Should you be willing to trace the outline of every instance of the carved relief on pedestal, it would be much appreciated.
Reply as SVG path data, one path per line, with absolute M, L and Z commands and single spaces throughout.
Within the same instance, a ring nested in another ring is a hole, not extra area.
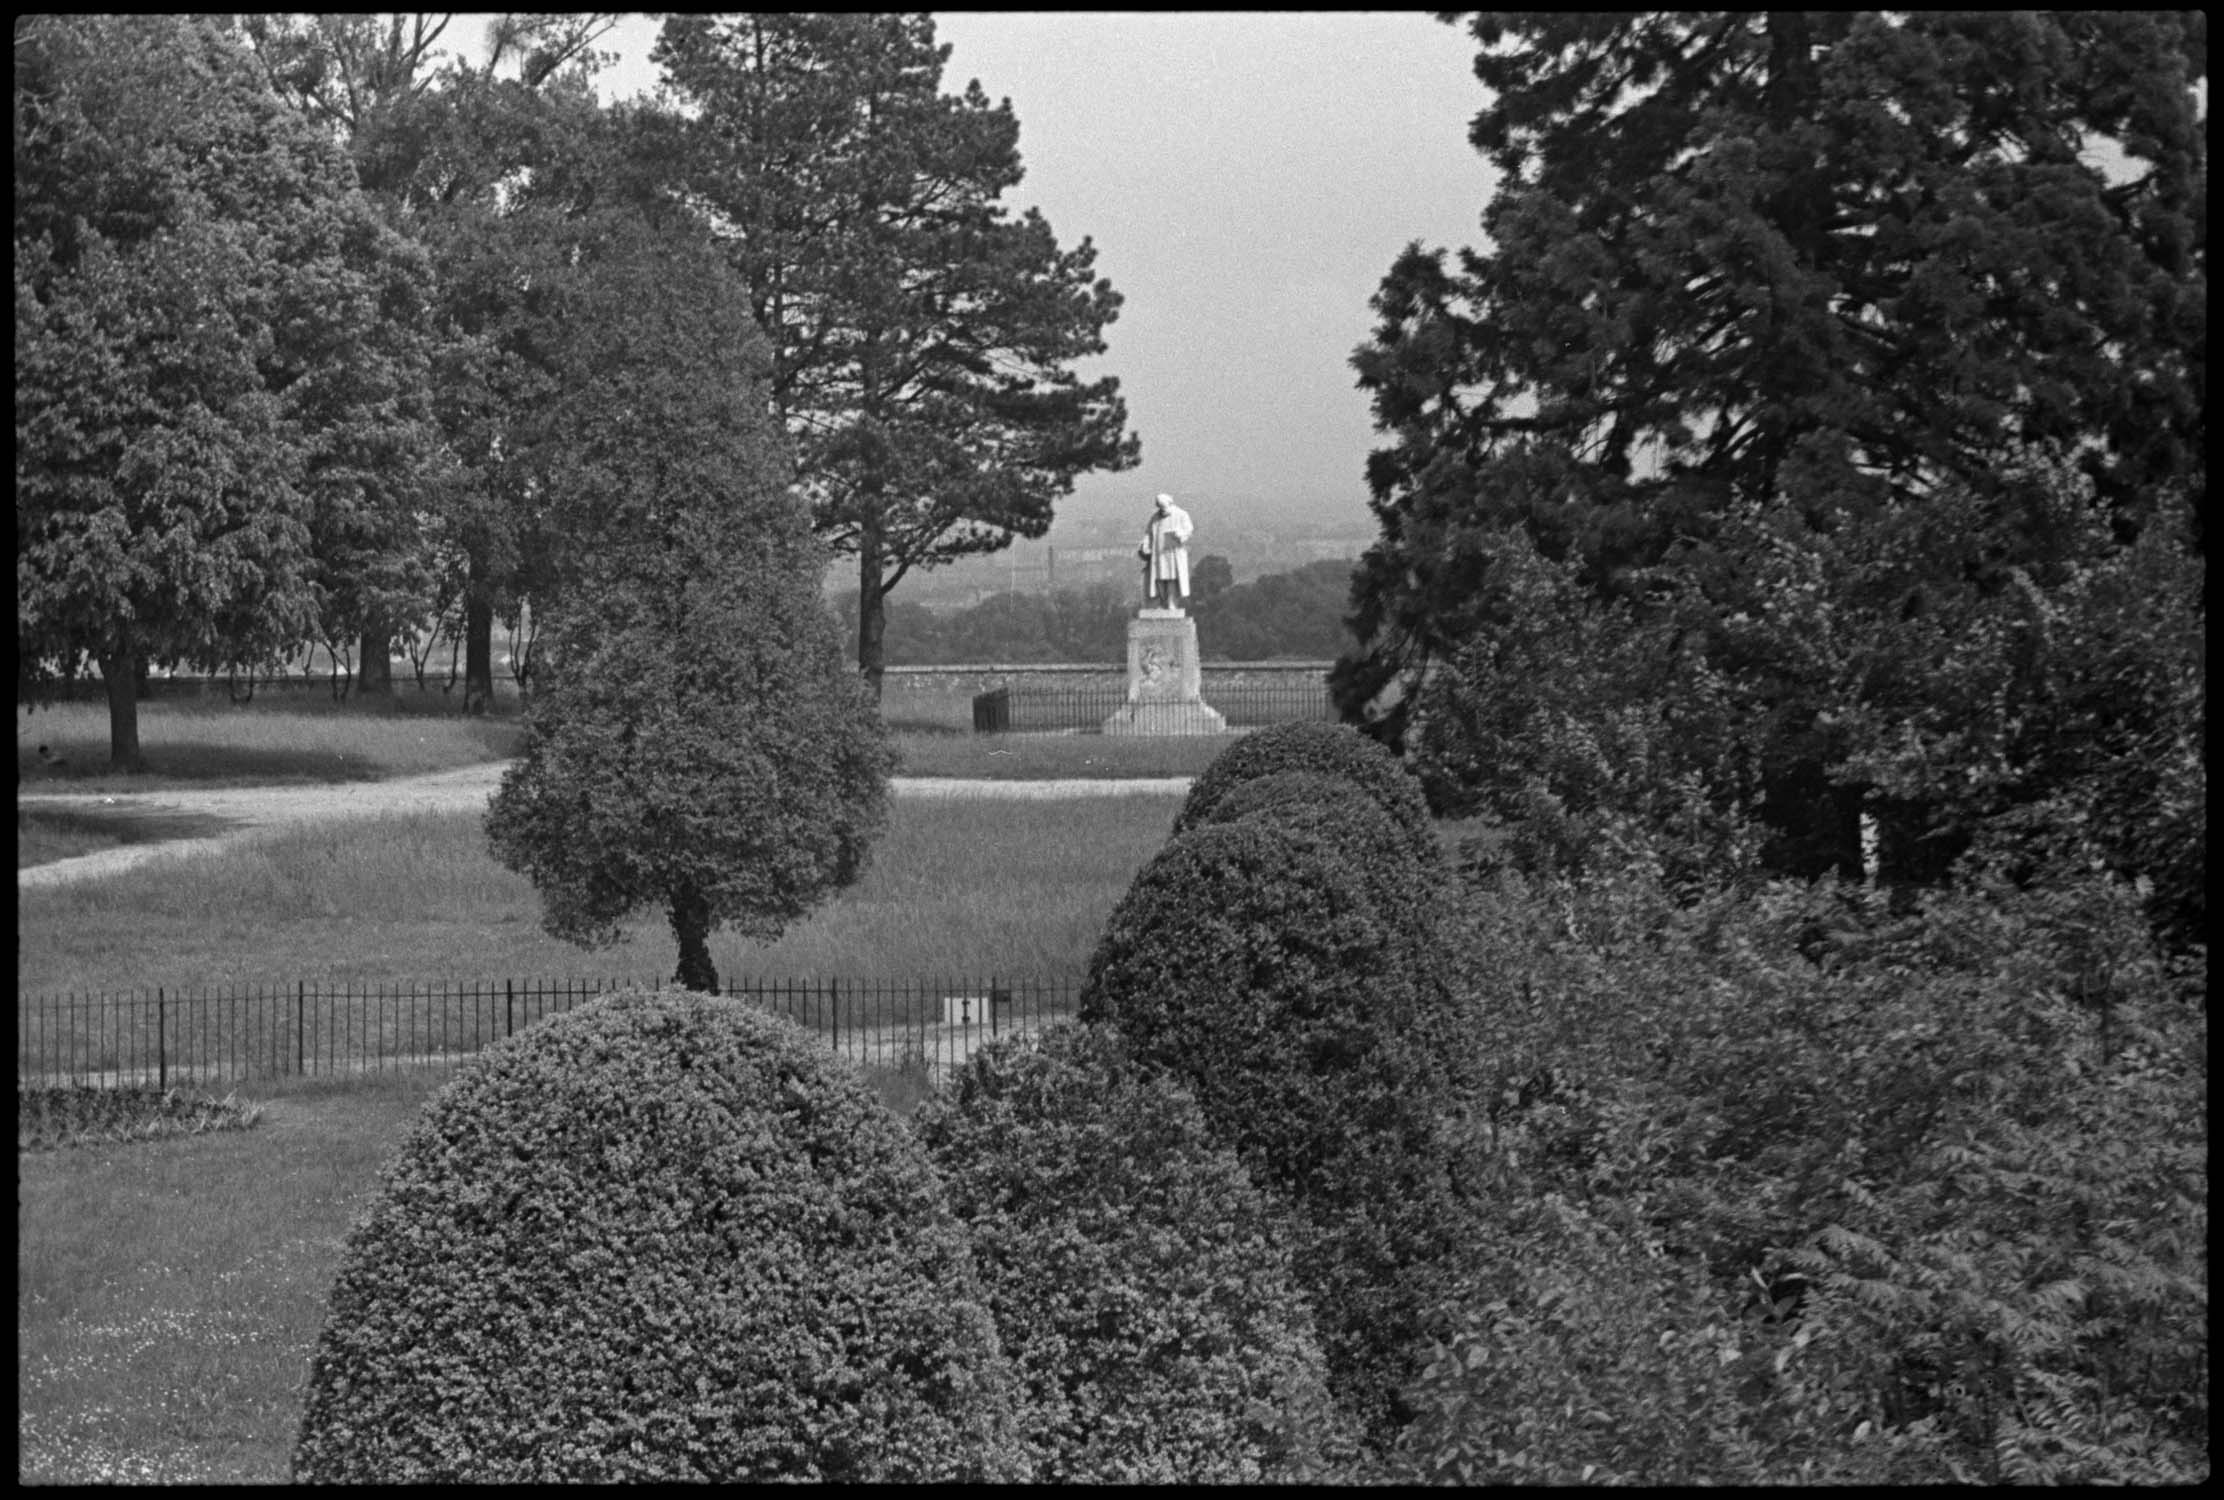
M 1140 684 L 1145 691 L 1162 689 L 1174 679 L 1176 664 L 1173 655 L 1162 645 L 1150 642 L 1140 649 L 1139 672 Z

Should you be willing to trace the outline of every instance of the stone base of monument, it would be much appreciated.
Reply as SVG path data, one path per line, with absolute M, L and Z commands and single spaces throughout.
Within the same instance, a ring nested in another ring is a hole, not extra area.
M 1105 734 L 1166 736 L 1226 733 L 1225 717 L 1204 702 L 1201 695 L 1201 669 L 1195 622 L 1178 609 L 1144 609 L 1128 624 L 1128 703 L 1102 723 Z

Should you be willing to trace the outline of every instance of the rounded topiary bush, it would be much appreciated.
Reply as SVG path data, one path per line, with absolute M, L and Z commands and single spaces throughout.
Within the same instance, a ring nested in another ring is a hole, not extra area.
M 1453 993 L 1415 960 L 1408 932 L 1380 911 L 1365 879 L 1319 840 L 1270 819 L 1202 825 L 1171 840 L 1138 876 L 1111 916 L 1083 986 L 1081 1016 L 1117 1028 L 1143 1063 L 1172 1073 L 1194 1092 L 1215 1137 L 1235 1150 L 1254 1180 L 1288 1199 L 1308 1228 L 1296 1264 L 1316 1309 L 1338 1396 L 1377 1434 L 1384 1429 L 1459 1239 L 1460 1208 L 1451 1189 L 1456 1119 L 1471 1102 L 1463 1089 L 1467 1057 Z
M 974 1053 L 948 1093 L 922 1110 L 913 1125 L 948 1184 L 953 1210 L 971 1231 L 979 1274 L 1021 1389 L 1021 1429 L 1041 1481 L 1234 1483 L 1317 1476 L 1333 1454 L 1335 1425 L 1310 1312 L 1292 1278 L 1291 1226 L 1230 1153 L 1213 1142 L 1195 1101 L 1175 1083 L 1139 1068 L 1108 1029 L 1063 1025 Z
M 674 993 L 631 993 L 551 1019 L 495 1047 L 432 1101 L 384 1175 L 380 1199 L 351 1234 L 315 1358 L 293 1467 L 297 1479 L 354 1481 L 871 1480 L 1026 1477 L 1011 1418 L 1011 1377 L 977 1288 L 965 1234 L 919 1146 L 840 1061 L 797 1027 L 738 1002 Z
M 1260 729 L 1243 736 L 1219 754 L 1195 780 L 1171 830 L 1176 836 L 1207 820 L 1213 806 L 1244 782 L 1284 772 L 1305 771 L 1337 776 L 1356 784 L 1383 807 L 1403 832 L 1416 857 L 1428 863 L 1440 857 L 1431 814 L 1419 784 L 1390 752 L 1350 725 L 1297 720 Z
M 1413 845 L 1381 802 L 1349 778 L 1318 771 L 1286 771 L 1239 782 L 1207 807 L 1196 825 L 1266 821 L 1310 839 L 1365 884 L 1379 916 L 1405 930 L 1420 959 L 1429 960 L 1442 956 L 1436 909 L 1443 883 L 1441 864 L 1432 851 L 1427 861 L 1414 857 Z

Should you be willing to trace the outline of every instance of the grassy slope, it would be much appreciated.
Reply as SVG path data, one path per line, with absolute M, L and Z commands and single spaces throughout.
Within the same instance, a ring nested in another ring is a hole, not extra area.
M 270 1102 L 256 1128 L 169 1141 L 19 1153 L 18 1311 L 19 1482 L 284 1482 L 303 1385 L 344 1234 L 375 1193 L 377 1172 L 441 1077 L 424 1074 L 361 1084 L 322 1084 Z
M 349 1085 L 292 1083 L 253 1130 L 175 1141 L 19 1155 L 19 1474 L 37 1482 L 276 1482 L 284 1480 L 301 1393 L 343 1236 L 432 1084 L 391 1074 Z M 584 954 L 538 934 L 532 889 L 486 859 L 474 820 L 415 817 L 284 839 L 191 863 L 190 873 L 141 871 L 71 891 L 22 893 L 24 990 L 67 976 L 75 986 L 237 981 L 248 953 L 260 973 L 297 961 L 337 976 L 448 978 L 511 967 L 538 972 L 661 972 L 671 964 L 669 934 L 646 918 L 619 954 Z M 1132 872 L 1162 844 L 1179 799 L 1149 796 L 1064 802 L 902 802 L 866 880 L 750 964 L 765 973 L 1077 972 Z M 718 949 L 720 968 L 741 972 L 739 944 Z
M 19 891 L 19 993 L 320 982 L 428 983 L 669 973 L 675 950 L 661 914 L 638 915 L 617 948 L 588 953 L 544 934 L 534 888 L 490 859 L 476 818 L 415 814 L 288 832 L 223 852 L 155 862 L 101 881 Z M 771 945 L 756 946 L 722 933 L 712 943 L 721 974 L 870 979 L 1003 974 L 1047 979 L 1079 973 L 1111 908 L 1141 864 L 1163 843 L 1180 798 L 1148 795 L 1049 801 L 900 800 L 862 881 Z
M 111 794 L 197 787 L 374 781 L 443 771 L 508 759 L 517 751 L 522 727 L 516 716 L 470 719 L 419 711 L 374 710 L 294 695 L 280 702 L 236 707 L 219 700 L 152 701 L 141 705 L 141 744 L 149 767 L 144 775 L 124 776 L 109 773 L 106 711 L 97 705 L 73 704 L 17 713 L 19 788 L 32 791 Z M 965 728 L 935 724 L 896 704 L 886 711 L 903 776 L 1009 779 L 1194 776 L 1235 737 L 1121 738 L 1084 734 L 975 735 Z M 52 767 L 37 756 L 43 744 L 64 762 Z

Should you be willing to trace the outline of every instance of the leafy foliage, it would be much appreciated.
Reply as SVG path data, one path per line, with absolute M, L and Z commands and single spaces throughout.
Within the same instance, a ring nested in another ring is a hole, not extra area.
M 759 399 L 762 346 L 722 270 L 678 234 L 616 228 L 564 321 L 563 383 L 543 418 L 566 432 L 561 459 L 540 470 L 543 502 L 578 546 L 561 577 L 547 629 L 548 679 L 528 708 L 522 753 L 493 799 L 486 830 L 497 857 L 541 888 L 550 932 L 587 945 L 616 941 L 618 921 L 646 903 L 666 908 L 679 943 L 682 988 L 716 987 L 704 939 L 721 922 L 766 940 L 859 874 L 884 817 L 891 755 L 873 708 L 846 667 L 817 591 L 824 560 L 785 484 L 784 440 Z
M 544 554 L 563 540 L 542 534 L 531 501 L 502 460 L 519 446 L 512 420 L 535 409 L 540 373 L 529 330 L 534 293 L 563 262 L 546 242 L 563 215 L 549 204 L 576 187 L 602 120 L 584 79 L 604 59 L 591 46 L 617 22 L 613 14 L 500 15 L 486 27 L 486 62 L 477 68 L 442 47 L 451 15 L 252 13 L 229 18 L 277 95 L 345 147 L 366 195 L 391 227 L 420 245 L 431 356 L 439 373 L 434 426 L 384 434 L 410 443 L 414 469 L 379 468 L 383 482 L 324 546 L 327 640 L 360 627 L 362 687 L 384 692 L 394 635 L 420 636 L 442 619 L 464 639 L 466 704 L 482 709 L 492 693 L 491 629 L 497 613 L 514 622 Z
M 1549 563 L 1519 531 L 1499 536 L 1483 585 L 1506 605 L 1503 619 L 1436 667 L 1416 696 L 1407 759 L 1434 809 L 1450 818 L 1480 817 L 1503 832 L 1498 854 L 1529 873 L 1578 879 L 1598 870 L 1646 864 L 1676 886 L 1725 881 L 1755 868 L 1762 840 L 1754 818 L 1766 771 L 1755 752 L 1754 718 L 1764 711 L 1706 661 L 1694 634 L 1670 618 L 1645 620 L 1624 600 L 1600 600 L 1582 586 L 1572 565 Z
M 2087 476 L 2044 450 L 2026 450 L 2004 465 L 1990 494 L 1955 485 L 1920 505 L 1838 513 L 1825 530 L 1776 526 L 1744 514 L 1753 611 L 1732 616 L 1725 633 L 1730 647 L 1774 681 L 1795 685 L 1832 780 L 1855 789 L 1879 813 L 1886 878 L 1931 878 L 1965 849 L 2024 878 L 2048 864 L 2081 871 L 2095 861 L 2148 886 L 2150 919 L 2180 950 L 2205 938 L 2205 563 L 2188 545 L 2194 523 L 2181 493 L 2155 497 L 2156 520 L 2125 543 Z
M 1464 1312 L 1415 1387 L 1406 1455 L 1429 1477 L 1642 1482 L 1937 1482 L 1955 1479 L 2186 1480 L 2207 1472 L 2205 1016 L 2148 937 L 2132 891 L 2102 876 L 2020 892 L 1999 882 L 1920 897 L 1906 916 L 1858 891 L 1783 885 L 1691 902 L 1642 875 L 1552 887 L 1501 874 L 1475 897 L 1471 933 L 1491 1105 L 1468 1167 L 1478 1207 Z
M 1192 785 L 1173 827 L 1176 835 L 1205 821 L 1216 802 L 1246 781 L 1287 771 L 1320 772 L 1342 777 L 1365 791 L 1396 821 L 1414 857 L 1426 865 L 1436 860 L 1438 848 L 1430 812 L 1418 785 L 1393 756 L 1349 726 L 1297 720 L 1250 732 L 1224 750 Z
M 1202 559 L 1191 609 L 1197 621 L 1200 651 L 1209 660 L 1249 661 L 1282 658 L 1331 660 L 1349 652 L 1355 644 L 1343 618 L 1349 600 L 1352 563 L 1337 559 L 1321 559 L 1290 571 L 1264 575 L 1244 584 L 1230 584 L 1209 594 L 1204 587 L 1203 563 L 1215 560 Z
M 1318 839 L 1267 819 L 1196 827 L 1175 836 L 1137 877 L 1109 920 L 1082 990 L 1081 1019 L 1115 1026 L 1144 1064 L 1174 1076 L 1194 1092 L 1216 1137 L 1234 1149 L 1254 1179 L 1292 1206 L 1303 1227 L 1297 1272 L 1314 1301 L 1338 1399 L 1378 1438 L 1395 1425 L 1394 1398 L 1408 1355 L 1439 1299 L 1438 1277 L 1457 1239 L 1447 1170 L 1446 1129 L 1461 1109 L 1459 1016 L 1416 941 L 1411 915 L 1377 908 L 1375 889 Z M 1394 843 L 1380 857 L 1401 858 Z
M 919 1148 L 848 1070 L 797 1028 L 739 1003 L 635 992 L 548 1020 L 493 1048 L 432 1102 L 384 1176 L 380 1199 L 351 1234 L 313 1366 L 293 1472 L 308 1481 L 991 1480 L 1026 1476 L 1012 1426 L 1010 1376 L 979 1294 L 965 1236 Z
M 839 554 L 856 554 L 861 602 L 858 664 L 878 688 L 885 596 L 911 570 L 1041 535 L 1079 472 L 1132 467 L 1138 452 L 1114 378 L 1080 381 L 1071 362 L 1100 353 L 1120 299 L 1093 271 L 1093 245 L 1062 249 L 1038 211 L 1012 220 L 998 198 L 1022 178 L 1015 117 L 973 85 L 956 97 L 938 91 L 947 52 L 925 14 L 760 14 L 729 19 L 679 14 L 668 20 L 653 55 L 689 119 L 675 126 L 689 200 L 717 218 L 773 351 L 771 398 L 796 441 L 798 480 L 813 502 L 816 529 Z
M 647 903 L 666 907 L 680 945 L 682 988 L 717 986 L 704 939 L 721 920 L 766 940 L 859 875 L 884 815 L 892 753 L 817 600 L 823 557 L 785 486 L 785 440 L 759 401 L 763 348 L 722 272 L 681 235 L 619 225 L 566 314 L 559 387 L 544 416 L 566 439 L 533 450 L 543 502 L 579 547 L 561 576 L 547 628 L 548 677 L 527 711 L 523 752 L 487 811 L 487 836 L 502 863 L 532 878 L 545 899 L 549 932 L 590 946 L 615 939 L 619 920 Z
M 1309 1309 L 1294 1285 L 1288 1225 L 1229 1152 L 1212 1141 L 1196 1103 L 1182 1089 L 1138 1068 L 1109 1031 L 1064 1025 L 975 1052 L 946 1094 L 924 1109 L 913 1125 L 948 1186 L 953 1214 L 969 1228 L 982 1284 L 1022 1388 L 1021 1425 L 1042 1482 L 1252 1483 L 1322 1470 L 1335 1425 Z
M 1755 595 L 1757 531 L 1826 557 L 1840 528 L 1901 524 L 1937 505 L 1975 524 L 1945 559 L 1903 559 L 1935 582 L 1990 598 L 2013 569 L 2060 540 L 2018 470 L 2026 449 L 2055 454 L 2087 475 L 2113 547 L 2153 529 L 2198 553 L 2200 530 L 2166 514 L 2204 488 L 2205 142 L 2194 86 L 2205 74 L 2205 30 L 2190 14 L 1650 13 L 1474 17 L 1478 77 L 1493 92 L 1472 133 L 1503 175 L 1484 220 L 1488 253 L 1406 251 L 1383 282 L 1376 335 L 1354 358 L 1387 441 L 1368 470 L 1383 533 L 1354 578 L 1354 623 L 1363 648 L 1340 664 L 1333 687 L 1343 712 L 1404 743 L 1446 664 L 1497 686 L 1529 665 L 1475 672 L 1479 641 L 1524 631 L 1522 574 L 1502 566 L 1512 530 L 1597 597 L 1630 599 L 1647 655 L 1691 654 L 1636 718 L 1714 717 L 1713 679 L 1754 725 L 1761 797 L 1734 780 L 1681 793 L 1673 756 L 1638 802 L 1682 801 L 1714 818 L 1745 802 L 1771 833 L 1761 857 L 1773 872 L 1805 876 L 1855 865 L 1865 781 L 1827 721 L 1850 707 L 1790 669 L 1805 656 L 1780 598 Z M 1935 875 L 1971 828 L 1930 829 L 1930 807 L 1885 808 L 1895 858 Z M 1486 749 L 1437 745 L 1438 764 L 1496 778 Z M 1523 733 L 1467 693 L 1485 738 Z M 1581 726 L 1604 752 L 1614 738 L 1600 714 Z M 2194 801 L 2176 772 L 2171 805 Z M 2068 727 L 2049 709 L 2034 728 Z M 1826 560 L 1803 586 L 1835 577 Z M 1556 735 L 1549 706 L 1534 733 Z
M 1358 878 L 1373 908 L 1389 923 L 1407 928 L 1406 954 L 1420 972 L 1429 970 L 1446 956 L 1441 900 L 1445 871 L 1440 859 L 1416 860 L 1397 821 L 1355 781 L 1325 771 L 1282 771 L 1240 782 L 1204 810 L 1200 824 L 1259 823 L 1307 839 L 1327 858 Z
M 385 226 L 358 188 L 349 159 L 266 92 L 243 48 L 205 19 L 145 16 L 39 18 L 17 36 L 16 266 L 19 697 L 35 696 L 90 655 L 111 684 L 112 758 L 122 770 L 139 767 L 131 684 L 143 665 L 185 662 L 207 669 L 272 659 L 347 619 L 397 556 L 402 497 L 413 487 L 427 411 L 419 254 Z

